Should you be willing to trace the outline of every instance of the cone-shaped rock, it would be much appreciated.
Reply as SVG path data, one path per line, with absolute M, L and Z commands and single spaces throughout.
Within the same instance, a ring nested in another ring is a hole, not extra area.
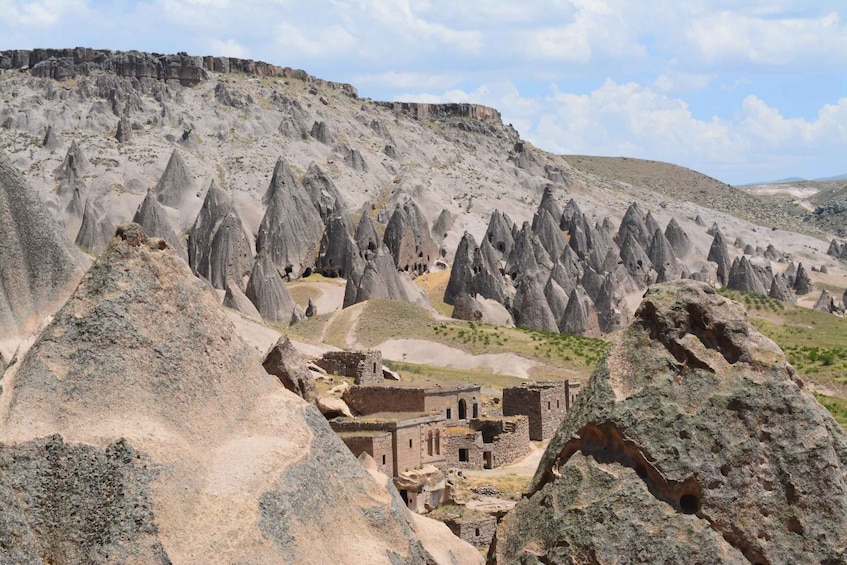
M 323 222 L 327 222 L 332 216 L 343 211 L 346 213 L 347 208 L 339 191 L 328 175 L 315 163 L 311 163 L 304 177 L 302 183 L 313 204 L 318 211 Z
M 314 267 L 323 228 L 323 223 L 319 214 L 305 190 L 293 176 L 283 160 L 279 159 L 276 164 L 270 185 L 266 193 L 269 203 L 259 228 L 256 243 L 256 253 L 266 252 L 278 269 L 289 278 L 297 278 L 304 275 Z
M 508 216 L 495 209 L 491 216 L 484 238 L 489 242 L 502 258 L 508 258 L 513 250 L 515 244 L 514 237 L 514 224 Z
M 295 304 L 288 291 L 281 275 L 267 253 L 259 253 L 252 269 L 245 294 L 255 306 L 261 316 L 265 321 L 287 325 L 291 322 L 295 308 Z
M 109 242 L 115 231 L 115 227 L 109 218 L 95 203 L 88 199 L 85 204 L 84 211 L 81 224 L 74 243 L 81 248 L 96 253 L 101 252 Z
M 442 209 L 442 210 L 431 228 L 431 233 L 434 240 L 438 245 L 442 244 L 455 223 L 457 216 L 447 209 Z
M 560 225 L 560 229 L 570 232 L 577 222 L 584 216 L 576 201 L 572 197 L 566 204 L 561 217 Z
M 691 248 L 691 242 L 687 234 L 679 225 L 673 217 L 669 222 L 665 232 L 665 236 L 672 248 L 676 257 L 683 260 Z
M 752 265 L 745 255 L 734 260 L 730 269 L 729 278 L 727 284 L 728 288 L 735 290 L 754 292 L 761 294 L 766 294 L 767 292 L 760 278 Z
M 772 244 L 768 244 L 768 245 L 764 253 L 765 258 L 771 261 L 779 261 L 783 257 L 782 253 L 777 250 Z
M 482 308 L 476 299 L 466 294 L 462 294 L 456 299 L 454 308 L 451 315 L 452 318 L 461 320 L 478 322 L 482 320 L 483 316 Z
M 636 238 L 632 231 L 627 231 L 625 237 L 621 245 L 620 255 L 624 265 L 631 276 L 639 285 L 649 284 L 652 280 L 651 274 L 652 264 Z
M 347 277 L 353 270 L 354 262 L 361 251 L 351 237 L 352 226 L 347 223 L 353 220 L 344 212 L 339 212 L 330 218 L 327 224 L 326 229 L 322 237 L 318 258 L 316 262 L 316 270 L 327 277 Z
M 648 211 L 645 217 L 644 222 L 648 232 L 652 236 L 656 231 L 661 229 L 659 224 L 650 211 Z
M 551 184 L 547 184 L 544 188 L 542 198 L 537 211 L 546 210 L 558 225 L 560 221 L 563 213 L 559 207 L 555 200 L 554 193 L 555 187 Z
M 61 136 L 55 129 L 52 125 L 48 127 L 44 137 L 42 141 L 42 147 L 51 150 L 55 150 L 61 147 L 62 141 Z
M 0 338 L 9 338 L 33 329 L 42 316 L 58 308 L 81 277 L 87 261 L 70 243 L 35 192 L 9 160 L 4 153 L 0 151 Z
M 55 177 L 58 182 L 57 193 L 59 197 L 62 208 L 66 207 L 74 196 L 81 198 L 80 203 L 85 201 L 87 194 L 87 188 L 83 178 L 84 174 L 92 167 L 90 163 L 75 140 L 71 144 L 62 163 L 55 171 Z
M 717 222 L 713 222 L 712 226 L 706 231 L 707 235 L 715 236 L 720 230 L 719 226 L 718 226 Z
M 229 280 L 244 289 L 243 279 L 252 270 L 252 256 L 250 244 L 239 216 L 232 203 L 231 197 L 212 180 L 200 211 L 188 235 L 188 250 L 189 264 L 197 274 L 207 279 L 214 288 L 225 289 Z
M 813 307 L 813 310 L 828 313 L 835 313 L 841 311 L 842 309 L 839 304 L 837 304 L 835 297 L 828 292 L 828 290 L 824 289 Z
M 223 302 L 223 306 L 230 308 L 257 320 L 262 320 L 261 315 L 254 305 L 235 282 L 230 282 L 227 286 Z
M 152 237 L 156 237 L 165 240 L 184 260 L 188 260 L 185 245 L 181 238 L 177 236 L 164 210 L 158 201 L 152 189 L 139 206 L 133 218 L 133 223 L 140 225 L 143 229 L 145 233 Z
M 478 294 L 485 298 L 492 299 L 507 307 L 515 290 L 507 283 L 497 267 L 498 261 L 498 253 L 487 240 L 483 240 L 482 246 L 478 246 L 472 235 L 466 231 L 457 248 L 447 287 L 445 291 L 444 300 L 447 304 L 455 304 L 456 300 L 463 294 L 474 296 Z
M 276 377 L 266 373 L 226 316 L 184 262 L 152 240 L 148 242 L 138 226 L 125 226 L 96 262 L 74 294 L 20 362 L 13 382 L 4 382 L 0 435 L 2 444 L 0 562 L 39 563 L 47 556 L 64 562 L 185 563 L 311 563 L 326 562 L 421 563 L 433 561 L 422 547 L 399 497 L 374 480 L 336 436 L 316 409 L 284 389 Z
M 679 275 L 679 267 L 673 250 L 669 242 L 660 228 L 656 228 L 648 250 L 648 257 L 656 270 L 663 270 L 666 277 L 675 278 Z
M 600 330 L 603 333 L 608 333 L 616 330 L 620 328 L 623 321 L 623 308 L 620 307 L 620 301 L 615 291 L 615 286 L 613 282 L 611 273 L 607 273 L 594 301 Z
M 568 294 L 556 280 L 552 273 L 544 288 L 544 294 L 550 309 L 557 323 L 557 332 L 559 323 L 562 319 L 566 310 L 568 301 Z
M 802 263 L 800 263 L 797 269 L 793 284 L 793 288 L 797 295 L 803 295 L 808 294 L 813 290 L 812 282 Z
M 178 151 L 174 149 L 163 173 L 156 187 L 156 197 L 163 205 L 171 207 L 178 207 L 184 198 L 194 192 L 195 188 L 194 179 L 183 159 Z
M 551 257 L 559 258 L 567 245 L 567 243 L 559 227 L 559 224 L 550 213 L 548 209 L 540 208 L 533 217 L 532 229 L 545 249 Z
M 566 309 L 560 324 L 560 332 L 578 335 L 589 335 L 596 336 L 600 334 L 599 323 L 595 309 L 590 299 L 580 287 L 571 292 Z
M 125 143 L 131 140 L 133 135 L 132 128 L 129 121 L 128 117 L 121 117 L 118 123 L 116 134 L 116 138 L 119 143 Z
M 519 283 L 514 301 L 513 317 L 517 326 L 530 329 L 552 332 L 558 332 L 557 320 L 550 308 L 545 295 L 543 287 L 535 277 L 522 277 Z
M 648 247 L 652 233 L 648 231 L 644 221 L 644 217 L 636 203 L 632 203 L 628 208 L 621 223 L 616 240 L 622 248 L 627 235 L 630 234 L 638 245 L 645 251 Z
M 282 336 L 266 355 L 262 363 L 265 370 L 270 374 L 278 378 L 285 388 L 310 403 L 314 402 L 318 396 L 317 386 L 307 366 L 287 336 Z
M 708 261 L 717 263 L 717 275 L 719 283 L 725 286 L 728 282 L 730 268 L 731 264 L 727 247 L 726 242 L 720 230 L 716 230 L 707 258 Z
M 679 281 L 649 288 L 632 324 L 616 338 L 548 446 L 526 496 L 500 522 L 493 547 L 497 563 L 550 563 L 635 561 L 645 563 L 758 563 L 843 562 L 847 545 L 847 436 L 833 418 L 795 378 L 794 371 L 778 347 L 748 323 L 743 308 L 702 283 Z
M 437 247 L 432 238 L 428 222 L 414 201 L 409 201 L 402 208 L 398 206 L 392 215 L 386 228 L 383 241 L 390 250 L 396 266 L 398 270 L 408 272 L 414 276 L 422 274 L 429 270 L 429 266 L 435 259 L 437 255 Z
M 784 275 L 775 275 L 772 280 L 768 295 L 770 297 L 784 302 L 793 303 L 797 302 L 796 296 L 791 291 L 786 278 Z
M 381 243 L 376 227 L 371 217 L 367 214 L 363 213 L 357 226 L 355 234 L 355 241 L 360 250 L 364 253 L 368 251 L 375 252 Z

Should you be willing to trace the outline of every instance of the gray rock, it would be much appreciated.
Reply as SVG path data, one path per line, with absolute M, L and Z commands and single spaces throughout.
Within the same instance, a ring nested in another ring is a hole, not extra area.
M 334 142 L 334 137 L 331 133 L 328 125 L 322 121 L 315 121 L 312 126 L 310 133 L 311 136 L 323 144 L 330 145 Z
M 155 189 L 157 200 L 166 206 L 173 207 L 179 207 L 183 200 L 188 196 L 195 193 L 195 184 L 193 176 L 181 156 L 178 150 L 174 149 L 163 173 Z
M 51 124 L 47 129 L 44 137 L 42 141 L 42 147 L 43 147 L 52 151 L 56 150 L 60 148 L 63 142 L 61 136 Z
M 133 137 L 133 133 L 131 125 L 129 120 L 126 116 L 122 116 L 119 120 L 115 137 L 118 142 L 122 144 L 130 141 Z
M 824 289 L 813 307 L 813 310 L 826 313 L 839 313 L 844 311 L 842 305 L 838 304 L 834 296 L 829 293 L 828 290 Z
M 306 318 L 311 318 L 319 314 L 316 306 L 311 298 L 309 298 L 306 309 L 304 314 Z
M 651 236 L 651 242 L 652 240 L 652 235 L 658 230 L 662 230 L 657 220 L 655 219 L 650 211 L 648 211 L 644 219 L 644 222 L 648 232 Z
M 492 213 L 484 238 L 487 240 L 502 258 L 508 258 L 514 248 L 515 242 L 514 237 L 515 229 L 515 225 L 507 215 L 496 209 Z
M 562 333 L 567 333 L 577 335 L 583 335 L 596 336 L 600 335 L 599 323 L 594 306 L 590 299 L 581 288 L 578 287 L 570 294 L 564 316 L 560 322 L 559 328 Z
M 90 163 L 75 140 L 71 144 L 62 163 L 56 170 L 54 176 L 58 182 L 57 193 L 60 199 L 60 207 L 65 208 L 75 193 L 81 196 L 83 202 L 86 198 L 87 194 L 87 188 L 83 178 L 86 173 L 92 168 Z
M 181 257 L 187 262 L 188 260 L 184 241 L 175 233 L 171 224 L 164 210 L 158 201 L 154 192 L 149 190 L 146 197 L 139 206 L 133 218 L 132 222 L 141 226 L 146 234 L 152 237 L 156 237 L 165 241 Z
M 706 225 L 705 221 L 703 220 L 699 214 L 696 216 L 694 220 L 697 225 L 703 227 L 707 226 Z
M 628 234 L 630 235 L 642 250 L 646 250 L 652 237 L 652 233 L 648 231 L 647 227 L 644 221 L 644 216 L 638 207 L 637 203 L 632 203 L 628 208 L 622 220 L 615 240 L 622 249 Z
M 793 289 L 798 296 L 809 294 L 813 288 L 812 282 L 802 263 L 800 263 L 797 269 L 793 284 Z
M 766 295 L 771 285 L 769 280 L 767 288 L 746 256 L 734 260 L 731 267 L 726 287 L 735 290 L 753 292 Z
M 714 233 L 714 238 L 707 257 L 707 260 L 717 264 L 717 278 L 721 285 L 726 286 L 728 282 L 730 269 L 731 265 L 728 251 L 726 243 L 722 233 L 719 230 Z
M 663 282 L 677 278 L 680 273 L 680 268 L 677 262 L 674 251 L 669 242 L 660 228 L 657 228 L 654 233 L 647 254 L 654 268 L 658 271 L 662 271 L 665 278 Z
M 555 187 L 548 183 L 544 188 L 542 197 L 537 211 L 546 210 L 558 225 L 562 217 L 563 212 L 559 207 L 554 197 Z
M 302 184 L 319 214 L 324 224 L 333 216 L 340 213 L 349 214 L 343 197 L 338 189 L 327 174 L 315 163 L 311 163 L 306 173 L 303 178 Z
M 519 282 L 514 300 L 513 315 L 516 326 L 536 330 L 552 332 L 558 332 L 557 320 L 550 308 L 542 285 L 535 277 L 525 276 Z
M 4 152 L 0 151 L 0 338 L 16 337 L 20 332 L 35 328 L 29 326 L 38 320 L 50 310 L 54 302 L 63 300 L 80 278 L 86 265 L 85 259 L 68 241 L 55 221 L 49 214 L 35 192 L 9 160 Z
M 262 364 L 266 372 L 277 377 L 285 388 L 301 397 L 307 402 L 312 403 L 317 399 L 318 395 L 317 385 L 305 363 L 287 336 L 282 336 L 272 348 L 266 353 Z
M 557 330 L 559 324 L 563 318 L 567 308 L 568 298 L 568 294 L 565 290 L 556 280 L 552 272 L 544 288 L 544 294 L 551 312 L 557 324 Z
M 434 240 L 438 245 L 442 244 L 455 223 L 457 216 L 453 213 L 446 209 L 443 209 L 432 226 L 431 233 Z
M 619 329 L 625 321 L 625 306 L 621 297 L 617 295 L 611 273 L 607 273 L 594 301 L 600 333 L 601 332 L 605 334 Z
M 568 244 L 565 239 L 560 230 L 558 222 L 548 209 L 539 207 L 533 218 L 532 225 L 532 230 L 548 253 L 550 257 L 560 257 L 565 248 Z
M 431 235 L 429 224 L 420 209 L 415 202 L 410 200 L 402 208 L 398 206 L 392 215 L 385 230 L 383 241 L 391 252 L 397 269 L 409 273 L 414 276 L 426 273 L 438 255 L 438 248 Z
M 791 292 L 790 287 L 786 278 L 783 274 L 772 277 L 771 286 L 768 293 L 769 297 L 788 303 L 796 304 L 797 300 L 795 295 Z
M 264 250 L 285 278 L 295 279 L 309 274 L 314 266 L 323 229 L 323 221 L 305 189 L 296 179 L 285 162 L 280 158 L 276 164 L 270 184 L 265 196 L 268 201 L 268 206 L 259 228 L 256 243 L 256 253 L 261 254 Z
M 778 261 L 783 258 L 783 254 L 775 248 L 772 244 L 769 244 L 764 252 L 764 258 L 773 261 Z
M 743 254 L 752 256 L 756 255 L 756 249 L 750 244 L 746 244 L 743 249 Z
M 351 236 L 352 226 L 349 222 L 353 222 L 347 213 L 338 213 L 329 219 L 322 237 L 318 256 L 315 267 L 318 272 L 328 277 L 346 277 L 354 271 L 356 261 L 360 258 L 360 250 Z
M 788 563 L 814 561 L 837 563 L 847 560 L 847 483 L 847 436 L 832 417 L 801 384 L 779 348 L 748 323 L 742 307 L 722 297 L 705 284 L 683 281 L 650 287 L 633 323 L 616 339 L 547 448 L 526 495 L 499 523 L 491 557 L 497 563 L 550 563 L 630 561 L 648 563 Z M 808 448 L 798 449 L 798 440 L 817 438 Z
M 734 248 L 735 247 L 739 249 L 744 249 L 746 246 L 745 242 L 743 241 L 741 237 L 736 237 L 734 244 Z
M 472 235 L 466 231 L 459 244 L 455 256 L 444 298 L 445 303 L 455 305 L 456 300 L 463 294 L 471 296 L 479 295 L 509 307 L 515 290 L 507 284 L 498 267 L 498 253 L 485 238 L 479 247 Z
M 632 229 L 625 231 L 625 238 L 620 245 L 621 248 L 620 255 L 624 265 L 632 278 L 638 284 L 642 286 L 653 282 L 652 267 L 652 263 L 637 240 Z
M 584 215 L 576 202 L 572 197 L 566 204 L 561 217 L 560 223 L 560 227 L 562 230 L 570 232 L 577 223 L 581 223 Z
M 461 294 L 456 300 L 451 316 L 454 319 L 477 322 L 481 321 L 483 317 L 482 309 L 478 301 L 474 298 L 467 294 Z
M 281 324 L 287 326 L 292 319 L 295 308 L 295 304 L 286 287 L 282 276 L 277 269 L 269 254 L 265 252 L 260 252 L 253 266 L 245 294 L 254 305 L 260 314 L 262 319 L 269 322 Z
M 713 222 L 712 226 L 705 232 L 709 235 L 714 236 L 720 231 L 720 229 L 718 225 L 717 222 Z
M 95 203 L 88 199 L 85 204 L 84 211 L 81 224 L 74 243 L 79 247 L 83 249 L 96 254 L 102 251 L 110 241 L 115 231 L 115 227 L 109 218 Z
M 375 252 L 381 244 L 381 240 L 379 236 L 375 225 L 371 217 L 363 213 L 357 226 L 355 234 L 355 240 L 358 247 L 363 253 L 369 252 Z
M 677 259 L 682 259 L 687 255 L 691 248 L 691 241 L 687 234 L 679 225 L 673 217 L 669 222 L 665 231 L 665 235 Z
M 230 308 L 239 312 L 244 315 L 258 320 L 262 319 L 260 312 L 256 308 L 254 304 L 246 296 L 239 286 L 231 281 L 227 286 L 223 302 L 223 306 Z

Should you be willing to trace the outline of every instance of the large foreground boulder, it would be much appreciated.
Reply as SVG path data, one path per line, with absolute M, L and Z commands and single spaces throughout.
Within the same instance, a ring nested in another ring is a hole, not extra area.
M 748 323 L 743 308 L 700 282 L 680 281 L 650 288 L 631 326 L 619 335 L 546 450 L 527 495 L 499 524 L 493 553 L 499 563 L 825 563 L 845 563 L 847 555 L 847 436 L 827 411 L 806 391 L 779 348 Z
M 4 374 L 0 399 L 0 563 L 428 563 L 434 561 L 418 539 L 411 516 L 397 496 L 372 478 L 331 430 L 322 415 L 263 370 L 253 349 L 245 343 L 204 285 L 162 240 L 147 238 L 137 225 L 124 225 L 81 282 L 79 287 L 22 359 Z
M 87 264 L 86 258 L 71 245 L 34 191 L 4 153 L 0 152 L 0 339 L 13 338 L 34 328 L 42 316 L 58 309 L 80 279 Z

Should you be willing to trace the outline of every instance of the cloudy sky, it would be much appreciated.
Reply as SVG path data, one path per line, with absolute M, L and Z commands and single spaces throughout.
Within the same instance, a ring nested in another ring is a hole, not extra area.
M 104 2 L 97 0 L 0 0 L 0 49 L 73 46 L 239 56 L 303 69 L 322 78 L 355 84 L 364 98 L 430 101 L 470 101 L 495 106 L 531 143 L 552 152 L 640 157 L 674 162 L 734 184 L 791 177 L 817 178 L 847 173 L 847 3 L 843 0 L 521 0 L 119 0 Z

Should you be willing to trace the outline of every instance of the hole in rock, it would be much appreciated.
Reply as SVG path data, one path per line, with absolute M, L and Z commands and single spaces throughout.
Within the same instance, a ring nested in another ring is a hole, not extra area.
M 699 508 L 699 501 L 697 496 L 693 494 L 685 494 L 680 497 L 679 504 L 681 509 L 683 513 L 688 514 L 693 514 L 697 512 Z

